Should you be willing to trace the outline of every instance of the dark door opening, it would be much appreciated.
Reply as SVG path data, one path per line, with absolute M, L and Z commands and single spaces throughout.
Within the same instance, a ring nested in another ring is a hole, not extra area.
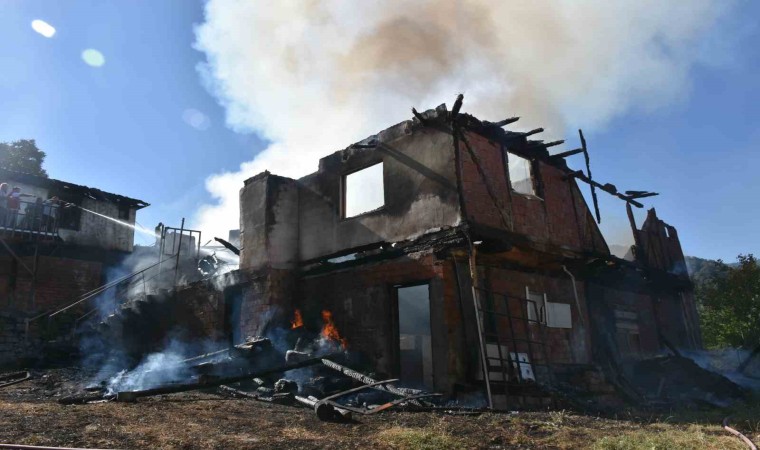
M 420 285 L 397 288 L 399 336 L 400 379 L 404 385 L 423 387 L 429 389 L 433 389 L 433 362 L 431 334 L 429 284 Z
M 224 316 L 223 331 L 226 341 L 232 346 L 242 342 L 240 326 L 240 312 L 242 300 L 242 287 L 231 287 L 224 290 Z

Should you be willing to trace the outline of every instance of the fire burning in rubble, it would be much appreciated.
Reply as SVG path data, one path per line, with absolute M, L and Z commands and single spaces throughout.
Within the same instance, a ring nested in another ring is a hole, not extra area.
M 294 313 L 294 317 L 292 321 L 291 322 L 291 329 L 295 329 L 299 328 L 303 326 L 303 321 L 300 309 L 296 309 Z
M 333 321 L 332 314 L 329 310 L 322 310 L 323 327 L 321 333 L 321 335 L 324 339 L 339 342 L 343 350 L 345 350 L 347 346 L 347 340 L 341 337 L 336 326 Z

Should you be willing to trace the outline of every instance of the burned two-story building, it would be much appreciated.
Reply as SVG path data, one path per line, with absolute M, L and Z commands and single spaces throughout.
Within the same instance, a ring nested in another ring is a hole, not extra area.
M 248 281 L 228 288 L 228 310 L 236 311 L 233 325 L 241 336 L 261 334 L 275 323 L 286 323 L 298 309 L 306 325 L 319 326 L 321 311 L 329 310 L 349 349 L 364 355 L 377 372 L 399 377 L 406 383 L 450 393 L 487 388 L 495 406 L 506 405 L 509 397 L 528 395 L 529 386 L 563 379 L 589 386 L 613 381 L 617 364 L 650 356 L 670 347 L 700 348 L 700 334 L 692 292 L 677 232 L 650 210 L 643 225 L 636 225 L 631 208 L 644 206 L 637 200 L 655 194 L 639 191 L 619 192 L 613 184 L 596 182 L 589 173 L 570 169 L 564 158 L 584 152 L 586 148 L 554 155 L 547 150 L 553 144 L 530 139 L 536 132 L 510 132 L 502 127 L 513 120 L 493 124 L 440 106 L 321 159 L 317 172 L 296 180 L 264 172 L 247 180 L 240 193 L 241 258 L 240 271 Z M 579 186 L 591 185 L 595 195 L 616 195 L 627 209 L 635 242 L 632 261 L 612 256 Z M 231 296 L 240 304 L 229 306 Z
M 238 336 L 263 334 L 274 324 L 286 324 L 298 309 L 306 327 L 319 327 L 321 311 L 329 311 L 348 348 L 365 356 L 378 372 L 400 377 L 405 383 L 451 393 L 486 387 L 495 406 L 507 406 L 507 399 L 530 394 L 528 386 L 547 385 L 558 379 L 593 388 L 615 381 L 618 364 L 650 356 L 667 347 L 700 348 L 701 342 L 694 301 L 677 232 L 650 210 L 643 225 L 636 225 L 631 208 L 644 206 L 637 200 L 655 194 L 638 191 L 619 192 L 614 185 L 593 180 L 589 173 L 569 169 L 565 159 L 586 149 L 551 155 L 551 143 L 529 139 L 535 132 L 505 132 L 504 124 L 482 121 L 442 105 L 321 159 L 318 172 L 296 180 L 264 172 L 247 180 L 240 193 L 241 256 L 238 283 L 227 288 L 228 328 L 235 328 Z M 626 206 L 635 242 L 632 261 L 612 256 L 580 189 L 581 182 L 594 188 L 594 195 L 615 195 Z
M 0 182 L 7 185 L 9 192 L 4 194 L 0 210 L 0 307 L 2 322 L 0 334 L 4 339 L 0 351 L 0 364 L 14 360 L 25 347 L 21 343 L 26 337 L 25 322 L 29 319 L 65 306 L 107 281 L 109 268 L 115 267 L 133 251 L 136 211 L 149 205 L 140 200 L 60 180 L 0 169 Z M 15 189 L 17 194 L 13 200 L 6 196 Z M 80 308 L 75 311 L 81 314 L 84 310 Z

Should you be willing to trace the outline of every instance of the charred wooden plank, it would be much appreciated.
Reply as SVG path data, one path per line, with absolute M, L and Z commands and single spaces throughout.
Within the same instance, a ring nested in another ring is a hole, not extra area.
M 592 180 L 592 176 L 590 168 L 590 160 L 588 152 L 587 147 L 586 141 L 581 129 L 579 129 L 579 134 L 582 146 L 583 153 L 585 158 L 588 180 L 591 187 L 592 201 L 594 206 L 595 216 L 597 220 L 597 223 L 601 224 L 601 219 L 598 201 L 598 199 L 596 195 L 595 186 L 591 181 Z
M 522 137 L 526 137 L 540 133 L 544 131 L 544 129 L 542 128 L 538 128 L 525 132 L 520 133 L 520 134 Z
M 251 372 L 230 377 L 223 377 L 207 380 L 203 382 L 186 383 L 164 386 L 150 389 L 135 391 L 126 391 L 118 393 L 116 399 L 119 400 L 118 396 L 133 399 L 150 396 L 184 392 L 202 389 L 211 388 L 264 376 L 272 374 L 310 366 L 321 363 L 321 358 L 315 358 L 291 364 L 287 364 L 280 366 L 268 369 Z
M 629 198 L 636 199 L 650 197 L 659 195 L 659 193 L 651 192 L 646 192 L 634 194 L 628 194 L 629 191 L 626 191 L 626 193 Z
M 214 239 L 232 252 L 236 255 L 240 256 L 240 249 L 231 243 L 223 239 L 218 237 L 214 237 Z
M 463 94 L 459 93 L 457 97 L 451 111 L 451 117 L 452 121 L 455 120 L 459 113 L 461 109 L 463 102 L 463 98 L 464 98 Z
M 413 115 L 418 119 L 421 124 L 426 125 L 427 123 L 427 121 L 413 106 L 412 111 Z
M 555 159 L 565 158 L 573 155 L 578 154 L 583 152 L 583 149 L 579 148 L 563 152 L 553 155 L 550 156 L 550 158 Z
M 494 125 L 500 128 L 512 123 L 516 122 L 521 118 L 519 117 L 512 117 L 494 123 Z
M 377 385 L 378 381 L 357 371 L 341 365 L 323 357 L 322 363 L 327 367 L 337 371 L 366 385 L 375 385 L 376 389 L 386 391 L 400 396 L 416 395 L 424 392 L 419 390 L 400 387 L 396 387 L 392 385 Z

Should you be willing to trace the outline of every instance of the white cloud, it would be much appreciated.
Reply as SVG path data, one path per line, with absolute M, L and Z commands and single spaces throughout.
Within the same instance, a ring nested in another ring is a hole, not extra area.
M 689 91 L 689 71 L 697 59 L 697 45 L 729 6 L 717 0 L 697 0 L 682 3 L 645 0 L 623 2 L 595 1 L 543 1 L 433 0 L 365 2 L 281 0 L 275 3 L 234 0 L 210 0 L 206 5 L 206 21 L 196 29 L 196 47 L 207 54 L 208 64 L 200 68 L 206 83 L 227 110 L 227 124 L 234 129 L 255 130 L 273 143 L 235 171 L 211 175 L 205 183 L 215 202 L 201 207 L 193 225 L 219 236 L 238 226 L 238 194 L 244 179 L 267 169 L 277 174 L 296 177 L 315 171 L 318 158 L 409 117 L 411 105 L 423 110 L 453 99 L 457 93 L 465 92 L 465 110 L 493 121 L 513 115 L 521 115 L 520 128 L 543 127 L 555 136 L 562 135 L 566 126 L 603 127 L 613 118 L 634 109 L 654 108 L 683 98 Z
M 43 36 L 47 38 L 51 38 L 56 34 L 56 30 L 53 26 L 46 22 L 40 19 L 36 19 L 31 22 L 31 27 L 34 31 Z

